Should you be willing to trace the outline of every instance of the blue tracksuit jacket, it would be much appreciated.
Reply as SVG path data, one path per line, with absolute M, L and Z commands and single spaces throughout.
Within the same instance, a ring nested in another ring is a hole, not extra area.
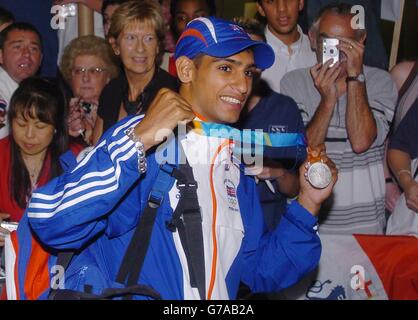
M 178 191 L 174 183 L 158 212 L 148 250 L 138 283 L 150 286 L 161 294 L 163 299 L 235 299 L 240 281 L 248 285 L 253 292 L 278 291 L 295 283 L 304 275 L 316 267 L 320 258 L 321 245 L 316 231 L 317 219 L 296 202 L 289 205 L 278 227 L 271 232 L 267 232 L 253 179 L 245 175 L 232 159 L 230 142 L 190 132 L 182 142 L 187 157 L 192 166 L 195 178 L 198 183 L 198 195 L 202 213 L 206 277 L 206 297 L 200 297 L 196 289 L 190 287 L 186 259 L 177 232 L 173 233 L 166 228 L 166 221 L 170 220 L 178 200 Z M 84 285 L 91 285 L 94 293 L 100 293 L 103 288 L 121 288 L 121 284 L 114 282 L 123 257 L 142 212 L 147 203 L 149 193 L 159 171 L 155 152 L 147 155 L 148 169 L 145 175 L 140 176 L 137 166 L 138 159 L 134 144 L 125 134 L 126 129 L 136 125 L 142 117 L 131 117 L 123 120 L 106 132 L 94 150 L 75 166 L 34 193 L 22 223 L 28 221 L 32 230 L 43 244 L 52 250 L 63 249 L 83 250 L 73 260 L 65 273 L 65 288 L 84 291 Z M 28 260 L 28 256 L 20 258 L 20 270 L 24 270 L 24 265 Z M 212 163 L 203 163 L 197 159 L 203 155 L 204 159 L 212 158 Z M 55 257 L 51 256 L 49 267 L 54 265 Z M 23 277 L 19 283 L 23 293 Z M 140 300 L 146 297 L 135 296 Z

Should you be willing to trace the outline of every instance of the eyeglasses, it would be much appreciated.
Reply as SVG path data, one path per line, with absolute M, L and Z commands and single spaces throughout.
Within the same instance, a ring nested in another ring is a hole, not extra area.
M 97 67 L 87 68 L 83 68 L 76 68 L 72 69 L 72 72 L 73 76 L 80 76 L 88 74 L 90 76 L 98 76 L 107 70 L 108 69 Z

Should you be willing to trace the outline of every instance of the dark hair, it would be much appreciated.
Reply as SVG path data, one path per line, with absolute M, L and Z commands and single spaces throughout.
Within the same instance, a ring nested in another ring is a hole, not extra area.
M 14 22 L 15 19 L 13 14 L 9 11 L 1 7 L 0 8 L 0 25 L 10 22 Z
M 3 49 L 4 45 L 4 43 L 7 39 L 9 33 L 15 30 L 28 31 L 34 32 L 38 36 L 42 51 L 42 37 L 38 30 L 37 31 L 36 27 L 29 23 L 23 22 L 14 22 L 3 30 L 0 34 L 0 49 Z
M 68 142 L 67 125 L 65 107 L 65 98 L 59 86 L 51 81 L 37 77 L 29 77 L 21 82 L 19 86 L 12 96 L 7 116 L 11 132 L 13 129 L 13 121 L 19 114 L 25 117 L 36 118 L 55 127 L 55 132 L 54 136 L 48 148 L 46 156 L 43 163 L 41 173 L 44 168 L 48 155 L 50 160 L 50 165 L 49 180 L 57 176 L 62 173 L 59 158 L 68 148 Z M 32 187 L 29 173 L 23 160 L 19 147 L 14 139 L 13 134 L 10 134 L 11 173 L 9 183 L 12 198 L 17 202 L 20 207 L 25 208 L 32 191 Z
M 251 34 L 256 35 L 263 39 L 264 42 L 266 42 L 265 32 L 265 26 L 259 21 L 255 19 L 240 17 L 235 17 L 234 19 L 233 17 L 233 22 L 245 30 L 247 33 L 251 35 Z
M 129 0 L 103 0 L 102 4 L 101 11 L 102 16 L 104 16 L 104 13 L 107 7 L 113 5 L 119 5 Z
M 175 18 L 177 6 L 182 0 L 171 0 L 170 5 L 170 17 L 171 15 L 170 27 L 176 39 L 180 36 L 179 32 L 180 33 L 177 29 Z M 216 16 L 216 5 L 214 0 L 202 0 L 205 2 L 208 9 L 208 16 Z M 195 0 L 198 1 L 200 0 Z
M 209 16 L 216 16 L 216 5 L 214 0 L 203 0 L 205 1 L 209 11 Z M 170 5 L 170 13 L 171 17 L 174 17 L 176 10 L 177 4 L 183 0 L 171 0 Z

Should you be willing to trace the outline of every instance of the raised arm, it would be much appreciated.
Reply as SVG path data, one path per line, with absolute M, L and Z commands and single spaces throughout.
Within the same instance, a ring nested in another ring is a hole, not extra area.
M 127 118 L 109 130 L 95 148 L 71 171 L 64 174 L 33 193 L 27 212 L 31 225 L 42 241 L 52 247 L 77 249 L 106 229 L 107 223 L 107 216 L 140 177 L 138 166 L 138 153 L 134 142 L 124 133 L 127 129 L 133 127 L 135 133 L 143 143 L 145 151 L 161 142 L 155 139 L 159 130 L 164 129 L 172 130 L 178 125 L 178 121 L 187 121 L 192 120 L 194 116 L 188 104 L 177 94 L 167 89 L 162 89 L 152 103 L 146 116 L 142 120 L 142 116 L 131 118 Z
M 377 126 L 368 100 L 365 82 L 357 81 L 349 81 L 347 85 L 347 96 L 346 125 L 348 137 L 351 145 L 354 152 L 358 153 L 362 153 L 368 150 L 375 140 L 377 133 Z M 363 60 L 365 47 L 363 43 L 349 38 L 339 37 L 340 41 L 339 49 L 347 56 L 347 71 L 348 77 L 357 77 L 363 73 Z
M 317 217 L 322 202 L 330 196 L 333 187 L 337 180 L 337 171 L 335 166 L 327 157 L 324 152 L 321 152 L 321 159 L 328 164 L 331 169 L 333 176 L 331 184 L 326 188 L 321 190 L 313 188 L 305 178 L 307 162 L 302 165 L 299 172 L 301 189 L 298 200 L 289 205 L 276 229 L 268 233 L 263 233 L 259 220 L 262 215 L 256 213 L 262 211 L 256 198 L 254 201 L 252 210 L 254 214 L 247 236 L 252 240 L 246 240 L 244 254 L 246 261 L 242 280 L 255 292 L 261 292 L 278 291 L 294 284 L 318 265 L 321 252 L 321 245 L 317 230 Z
M 106 216 L 118 202 L 128 191 L 132 184 L 139 179 L 140 175 L 137 168 L 137 156 L 134 144 L 125 134 L 125 130 L 134 125 L 141 119 L 136 117 L 123 122 L 104 136 L 102 141 L 72 170 L 65 173 L 34 192 L 28 207 L 27 213 L 31 226 L 42 242 L 52 247 L 77 249 L 101 232 L 105 230 L 107 224 Z
M 311 68 L 311 75 L 315 85 L 321 96 L 321 101 L 306 129 L 306 133 L 309 145 L 313 146 L 317 146 L 324 143 L 328 129 L 338 98 L 338 94 L 336 84 L 336 80 L 341 70 L 339 64 L 335 64 L 332 68 L 329 67 L 333 60 L 329 60 L 324 65 L 318 64 Z

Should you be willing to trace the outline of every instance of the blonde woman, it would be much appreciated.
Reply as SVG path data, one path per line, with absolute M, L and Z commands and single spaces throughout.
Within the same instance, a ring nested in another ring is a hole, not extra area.
M 104 89 L 99 102 L 98 115 L 93 135 L 93 143 L 97 142 L 102 134 L 119 120 L 131 115 L 145 113 L 148 107 L 161 88 L 167 88 L 177 91 L 177 80 L 159 67 L 164 50 L 164 40 L 166 32 L 166 26 L 161 13 L 161 8 L 158 2 L 150 0 L 142 1 L 129 1 L 120 5 L 112 16 L 108 37 L 114 52 L 121 59 L 123 71 L 120 76 L 109 83 Z

